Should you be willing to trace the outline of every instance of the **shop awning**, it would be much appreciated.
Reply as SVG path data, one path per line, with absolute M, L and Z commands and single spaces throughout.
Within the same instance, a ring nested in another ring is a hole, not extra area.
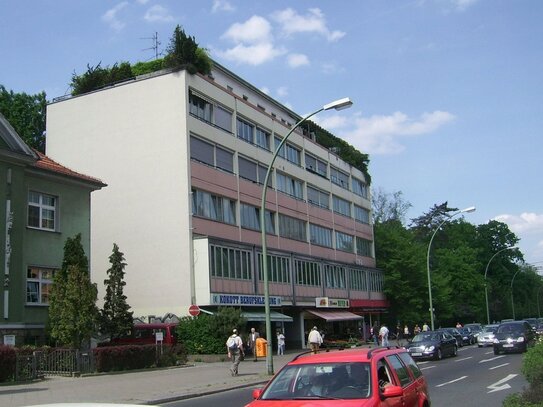
M 362 320 L 363 317 L 348 311 L 342 311 L 336 310 L 332 311 L 314 310 L 307 310 L 305 311 L 329 322 L 339 321 L 356 320 Z
M 244 311 L 240 314 L 249 321 L 256 322 L 264 322 L 266 319 L 264 310 L 263 312 L 256 311 Z M 270 320 L 273 322 L 292 322 L 293 318 L 287 315 L 285 315 L 275 311 L 270 311 Z

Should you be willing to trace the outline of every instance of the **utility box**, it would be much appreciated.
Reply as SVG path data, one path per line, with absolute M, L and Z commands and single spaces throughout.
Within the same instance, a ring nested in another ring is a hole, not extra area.
M 267 355 L 267 340 L 266 340 L 262 338 L 257 338 L 256 341 L 256 356 L 259 357 L 266 357 Z

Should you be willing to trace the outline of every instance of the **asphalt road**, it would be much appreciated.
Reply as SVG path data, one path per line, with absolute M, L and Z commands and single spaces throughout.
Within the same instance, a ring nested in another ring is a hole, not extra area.
M 474 346 L 466 346 L 459 349 L 458 356 L 437 361 L 422 361 L 418 363 L 427 380 L 433 407 L 448 407 L 452 406 L 475 407 L 494 407 L 501 406 L 504 399 L 508 394 L 522 391 L 527 384 L 520 371 L 522 358 L 522 354 L 506 354 L 495 356 L 491 347 L 481 348 Z M 164 404 L 163 407 L 215 407 L 219 405 L 223 407 L 242 407 L 252 400 L 252 387 L 244 389 L 239 389 L 191 399 Z

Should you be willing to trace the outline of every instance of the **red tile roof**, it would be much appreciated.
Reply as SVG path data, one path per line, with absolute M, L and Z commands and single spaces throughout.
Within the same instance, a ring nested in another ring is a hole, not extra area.
M 33 151 L 38 155 L 38 160 L 32 165 L 37 168 L 38 168 L 55 173 L 95 184 L 97 184 L 101 187 L 107 186 L 100 179 L 96 178 L 80 173 L 74 171 L 68 168 L 61 165 L 42 153 L 36 150 Z

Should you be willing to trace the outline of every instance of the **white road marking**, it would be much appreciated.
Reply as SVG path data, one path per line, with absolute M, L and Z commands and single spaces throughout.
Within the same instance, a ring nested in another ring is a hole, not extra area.
M 489 368 L 489 370 L 491 370 L 495 369 L 509 365 L 509 363 L 506 363 L 499 365 Z
M 467 357 L 459 359 L 455 359 L 455 362 L 458 362 L 466 360 L 473 358 L 474 357 L 470 356 L 468 357 Z
M 464 379 L 468 377 L 469 376 L 462 376 L 462 377 L 452 380 L 448 382 L 443 383 L 438 385 L 435 386 L 437 387 L 441 387 Z
M 437 367 L 435 365 L 433 366 L 429 366 L 421 368 L 419 369 L 421 370 L 425 370 Z
M 488 354 L 493 354 L 493 349 L 492 351 L 486 352 L 485 351 L 486 356 Z
M 511 388 L 510 384 L 505 383 L 506 382 L 517 376 L 517 374 L 509 374 L 509 375 L 497 382 L 486 387 L 491 390 L 487 393 L 490 393 L 507 389 Z M 503 382 L 504 384 L 502 385 Z
M 480 361 L 479 362 L 479 363 L 483 363 L 492 361 L 505 357 L 504 355 L 499 355 L 501 356 L 497 356 L 489 359 L 484 359 Z

